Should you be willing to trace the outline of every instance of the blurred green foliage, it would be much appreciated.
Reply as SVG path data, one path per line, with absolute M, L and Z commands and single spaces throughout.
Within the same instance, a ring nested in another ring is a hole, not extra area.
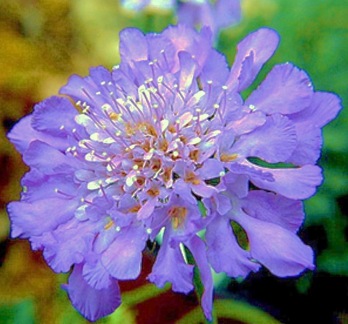
M 118 34 L 121 29 L 131 26 L 140 28 L 145 32 L 161 31 L 168 23 L 176 23 L 172 12 L 156 12 L 149 10 L 137 13 L 123 11 L 116 0 L 0 0 L 0 99 L 1 137 L 5 138 L 6 132 L 14 121 L 31 111 L 33 104 L 58 91 L 72 73 L 86 75 L 90 66 L 103 65 L 110 67 L 118 63 Z M 346 82 L 348 69 L 348 4 L 346 0 L 242 0 L 244 18 L 240 24 L 223 31 L 217 45 L 232 64 L 237 42 L 250 32 L 262 26 L 268 26 L 277 30 L 281 37 L 281 42 L 278 52 L 266 65 L 254 85 L 259 83 L 274 64 L 289 61 L 308 72 L 317 90 L 334 92 L 340 95 L 344 107 L 348 102 L 348 94 Z M 348 158 L 348 113 L 345 108 L 336 120 L 324 129 L 324 145 L 320 164 L 324 169 L 325 180 L 317 194 L 306 202 L 307 219 L 302 232 L 304 240 L 316 249 L 317 259 L 316 273 L 327 273 L 333 276 L 348 276 L 347 209 L 345 203 L 348 199 L 348 171 L 346 166 Z M 87 323 L 71 306 L 65 294 L 58 286 L 67 279 L 65 275 L 55 276 L 44 264 L 40 256 L 30 252 L 27 244 L 20 242 L 6 243 L 4 262 L 0 269 L 0 323 Z M 117 311 L 99 323 L 148 323 L 139 314 L 152 317 L 153 313 L 141 311 L 136 305 L 161 295 L 156 301 L 158 307 L 180 309 L 180 314 L 188 313 L 181 322 L 192 323 L 202 321 L 201 313 L 194 310 L 198 303 L 183 301 L 190 306 L 180 308 L 164 301 L 167 293 L 149 286 L 142 286 L 135 291 L 133 286 L 124 296 L 125 304 Z M 0 154 L 1 183 L 0 190 L 0 242 L 5 242 L 10 229 L 5 210 L 6 203 L 19 198 L 19 180 L 26 170 L 19 156 L 5 139 L 1 139 Z M 255 317 L 268 323 L 273 320 L 260 310 L 245 303 L 218 300 L 215 316 L 229 317 L 244 323 L 255 322 Z M 310 273 L 297 280 L 298 292 L 305 294 L 311 286 L 314 275 Z M 218 275 L 216 282 L 219 295 L 226 293 L 227 279 Z M 319 226 L 321 237 L 305 235 Z M 348 312 L 348 304 L 344 311 Z

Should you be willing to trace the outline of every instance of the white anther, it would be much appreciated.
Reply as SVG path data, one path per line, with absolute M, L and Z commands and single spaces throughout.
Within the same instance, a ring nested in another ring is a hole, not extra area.
M 103 109 L 101 110 L 105 110 L 112 109 L 111 105 L 107 103 L 106 103 L 104 104 L 103 104 L 101 108 Z

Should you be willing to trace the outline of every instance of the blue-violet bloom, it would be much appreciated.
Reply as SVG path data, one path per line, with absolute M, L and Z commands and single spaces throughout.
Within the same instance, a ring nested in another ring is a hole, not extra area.
M 276 277 L 294 276 L 314 267 L 312 249 L 301 241 L 296 234 L 304 219 L 303 200 L 313 195 L 322 180 L 321 169 L 316 165 L 322 145 L 321 128 L 336 116 L 341 108 L 339 98 L 331 93 L 315 91 L 307 74 L 290 63 L 276 65 L 261 84 L 244 100 L 240 94 L 251 85 L 265 62 L 272 56 L 278 45 L 279 37 L 275 31 L 264 27 L 249 35 L 239 43 L 234 64 L 229 68 L 224 56 L 211 47 L 212 32 L 208 27 L 199 32 L 183 25 L 169 27 L 160 34 L 145 34 L 134 28 L 124 29 L 120 35 L 121 62 L 110 71 L 103 67 L 93 67 L 87 77 L 73 75 L 60 91 L 61 96 L 53 96 L 36 105 L 34 111 L 17 123 L 8 135 L 31 170 L 22 179 L 23 190 L 20 201 L 9 203 L 8 210 L 11 221 L 11 236 L 29 239 L 34 250 L 41 250 L 49 266 L 56 272 L 71 272 L 66 289 L 74 307 L 87 318 L 93 321 L 114 311 L 121 303 L 118 281 L 136 279 L 141 271 L 142 253 L 148 240 L 154 241 L 158 235 L 163 234 L 163 241 L 148 279 L 161 288 L 168 281 L 175 292 L 188 293 L 193 289 L 193 265 L 186 261 L 185 251 L 189 250 L 199 270 L 204 289 L 201 303 L 205 316 L 210 320 L 212 315 L 213 289 L 212 269 L 232 277 L 244 277 L 265 265 Z M 240 245 L 232 224 L 239 225 L 247 234 L 247 245 Z
M 214 1 L 210 0 L 170 0 L 166 1 L 160 0 L 121 0 L 121 3 L 124 8 L 131 10 L 139 11 L 149 7 L 168 10 L 169 9 L 176 10 L 179 24 L 186 24 L 192 27 L 200 27 L 207 26 L 211 28 L 214 36 L 216 36 L 220 30 L 237 24 L 241 19 L 241 0 L 218 0 Z

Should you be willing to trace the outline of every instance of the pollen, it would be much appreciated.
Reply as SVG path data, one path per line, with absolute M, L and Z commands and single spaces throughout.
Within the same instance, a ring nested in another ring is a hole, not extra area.
M 121 119 L 122 114 L 118 114 L 114 112 L 109 113 L 108 115 L 110 119 L 110 120 L 115 121 L 120 121 Z
M 198 161 L 200 153 L 198 149 L 193 149 L 195 150 L 191 150 L 189 154 L 190 159 L 196 162 Z
M 158 188 L 157 187 L 154 187 L 150 188 L 148 191 L 147 189 L 147 194 L 152 197 L 154 197 L 158 196 L 160 192 Z
M 175 207 L 170 208 L 168 213 L 172 223 L 172 227 L 175 229 L 182 227 L 187 215 L 187 209 L 184 207 L 175 206 Z
M 190 183 L 194 185 L 198 185 L 201 182 L 199 178 L 192 172 L 188 172 L 185 178 L 185 182 L 186 182 Z
M 108 223 L 104 226 L 104 229 L 107 230 L 111 228 L 114 224 L 113 220 L 111 218 Z
M 173 134 L 176 133 L 177 130 L 175 126 L 173 125 L 169 125 L 168 130 L 169 132 Z
M 140 210 L 141 206 L 140 205 L 136 205 L 128 209 L 128 212 L 131 213 L 136 213 Z
M 238 158 L 238 154 L 234 153 L 232 154 L 228 154 L 222 153 L 220 156 L 220 160 L 223 162 L 231 162 L 237 159 Z
M 166 139 L 162 139 L 164 140 L 160 141 L 159 145 L 159 149 L 164 152 L 166 152 L 169 146 L 168 141 Z

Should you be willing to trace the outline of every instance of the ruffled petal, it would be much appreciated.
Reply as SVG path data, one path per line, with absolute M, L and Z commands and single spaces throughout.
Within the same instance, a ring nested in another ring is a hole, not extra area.
M 119 307 L 121 303 L 121 299 L 119 287 L 117 281 L 113 280 L 112 284 L 107 288 L 97 290 L 91 287 L 83 278 L 82 272 L 83 264 L 75 265 L 74 269 L 69 278 L 68 283 L 64 288 L 67 291 L 72 304 L 84 317 L 91 321 L 95 321 L 104 316 L 111 314 L 115 309 Z
M 296 146 L 297 142 L 296 130 L 294 124 L 285 116 L 278 114 L 276 114 L 268 117 L 265 124 L 246 135 L 242 135 L 233 147 L 233 150 L 237 153 L 246 157 L 258 157 L 270 163 L 276 163 L 284 161 L 290 157 Z
M 216 198 L 216 208 L 217 212 L 221 215 L 224 215 L 232 209 L 232 205 L 231 201 L 228 197 L 223 194 L 219 194 L 215 196 Z
M 103 253 L 110 245 L 114 240 L 116 237 L 118 233 L 115 229 L 114 225 L 110 227 L 111 228 L 101 230 L 95 240 L 94 245 L 94 251 L 99 254 Z
M 196 204 L 196 200 L 191 191 L 191 189 L 189 185 L 183 180 L 182 179 L 178 179 L 174 184 L 173 186 L 174 192 L 178 194 L 181 198 L 188 202 L 192 204 Z
M 77 125 L 74 123 L 74 119 L 77 114 L 77 111 L 68 99 L 61 97 L 54 96 L 47 99 L 36 105 L 32 118 L 32 127 L 36 130 L 45 132 L 53 136 L 62 137 L 66 137 L 66 131 L 72 132 L 70 131 Z
M 200 273 L 201 280 L 204 287 L 204 291 L 202 296 L 201 305 L 206 318 L 211 321 L 212 317 L 213 295 L 213 280 L 210 266 L 207 258 L 206 247 L 203 241 L 197 236 L 193 236 L 187 243 L 185 243 L 191 252 L 194 258 Z
M 260 190 L 254 190 L 249 192 L 248 196 L 241 201 L 241 205 L 243 209 L 248 215 L 266 222 L 270 222 L 278 225 L 292 232 L 296 233 L 303 222 L 305 216 L 302 202 L 298 200 L 289 199 L 280 195 Z
M 237 197 L 242 198 L 246 196 L 247 196 L 249 189 L 249 179 L 247 175 L 239 174 L 228 173 L 224 176 L 223 181 L 229 191 L 237 196 Z
M 159 287 L 163 287 L 166 282 L 171 282 L 173 291 L 179 292 L 186 293 L 190 292 L 193 288 L 192 280 L 193 278 L 193 266 L 186 263 L 183 257 L 182 253 L 178 244 L 169 245 L 169 233 L 167 230 L 164 235 L 163 242 L 160 249 L 151 273 L 148 278 L 148 279 Z
M 273 169 L 262 168 L 252 164 L 246 160 L 239 163 L 231 163 L 231 164 L 227 166 L 231 172 L 231 173 L 236 174 L 248 176 L 252 181 L 256 181 L 254 180 L 257 179 L 261 181 L 270 182 L 270 183 L 274 182 Z
M 18 151 L 22 154 L 27 150 L 30 144 L 34 141 L 38 140 L 58 149 L 63 151 L 67 147 L 67 143 L 65 138 L 51 136 L 51 135 L 37 131 L 32 127 L 32 114 L 24 117 L 18 122 L 14 126 L 11 130 L 7 135 L 9 139 L 15 146 Z
M 134 62 L 140 61 L 148 59 L 148 46 L 145 35 L 138 29 L 134 28 L 126 28 L 121 31 L 119 36 L 120 38 L 120 42 L 119 49 L 122 63 L 132 64 L 134 60 Z
M 224 174 L 224 168 L 223 163 L 222 163 L 216 159 L 207 159 L 203 164 L 201 168 L 197 170 L 197 172 L 200 177 L 201 178 L 205 180 L 220 177 L 223 172 Z
M 84 259 L 84 256 L 87 255 L 92 246 L 92 242 L 95 236 L 93 232 L 93 224 L 81 223 L 73 219 L 73 220 L 60 226 L 55 230 L 45 234 L 41 237 L 39 239 L 44 247 L 43 255 L 46 261 L 55 272 L 67 272 L 73 264 L 81 263 Z
M 332 120 L 337 117 L 338 114 L 342 107 L 340 98 L 336 95 L 332 93 L 322 92 L 315 92 L 312 97 L 312 100 L 308 108 L 297 113 L 293 114 L 288 117 L 297 123 L 304 123 L 311 127 L 318 127 L 320 128 L 324 126 Z
M 245 277 L 252 271 L 257 271 L 260 266 L 251 260 L 250 252 L 244 250 L 239 246 L 235 237 L 228 219 L 217 215 L 212 222 L 208 225 L 206 233 L 206 240 L 208 248 L 207 251 L 207 256 L 210 263 L 216 272 L 223 272 L 232 277 Z
M 72 75 L 69 79 L 66 85 L 61 88 L 59 92 L 61 94 L 67 95 L 74 99 L 77 104 L 81 105 L 84 110 L 88 105 L 88 109 L 96 110 L 97 114 L 101 112 L 101 107 L 105 104 L 113 105 L 113 94 L 119 93 L 112 79 L 112 75 L 110 71 L 104 67 L 98 66 L 90 69 L 90 74 L 84 78 L 77 75 Z
M 178 53 L 180 65 L 179 80 L 179 85 L 180 89 L 182 89 L 186 90 L 190 88 L 192 84 L 193 79 L 196 77 L 197 73 L 197 69 L 198 67 L 191 55 L 188 52 L 182 51 Z
M 164 70 L 165 71 L 169 71 L 173 68 L 175 61 L 174 56 L 175 58 L 175 49 L 171 41 L 162 35 L 160 34 L 149 34 L 145 36 L 148 44 L 149 58 L 152 61 L 156 61 L 161 68 L 162 74 Z
M 297 235 L 275 224 L 262 221 L 258 219 L 242 214 L 235 216 L 235 220 L 246 230 L 248 236 L 250 247 L 250 252 L 253 258 L 254 258 L 268 268 L 273 274 L 281 277 L 294 276 L 299 274 L 306 269 L 314 270 L 313 257 L 314 257 L 312 249 L 301 241 Z
M 22 201 L 18 202 L 12 202 L 6 207 L 11 221 L 11 235 L 13 238 L 18 237 L 26 238 L 32 236 L 36 236 L 52 230 L 56 228 L 61 224 L 63 224 L 73 217 L 74 217 L 74 212 L 77 207 L 79 202 L 75 200 L 62 199 L 56 198 L 49 198 L 30 202 L 26 202 Z
M 178 54 L 181 51 L 185 51 L 189 53 L 194 56 L 200 67 L 203 67 L 211 50 L 211 40 L 212 36 L 211 32 L 209 28 L 204 28 L 198 33 L 190 27 L 183 25 L 176 26 L 171 26 L 163 31 L 162 35 L 168 38 L 172 43 Z M 179 70 L 179 61 L 177 60 L 176 64 L 173 68 L 172 72 L 175 72 Z
M 298 138 L 296 147 L 292 154 L 285 162 L 292 163 L 299 166 L 309 164 L 315 164 L 320 156 L 322 145 L 322 136 L 321 129 L 315 127 L 311 129 L 310 125 L 304 124 L 296 124 L 296 133 Z
M 23 159 L 25 163 L 31 167 L 36 168 L 44 174 L 48 175 L 52 175 L 62 173 L 73 173 L 79 164 L 78 160 L 66 155 L 55 148 L 43 142 L 36 140 L 30 144 L 28 149 L 23 155 Z
M 217 189 L 212 186 L 206 185 L 206 184 L 202 182 L 194 186 L 193 184 L 191 187 L 192 191 L 197 195 L 201 197 L 209 198 L 210 197 L 216 193 L 217 193 Z
M 228 76 L 229 72 L 228 65 L 225 56 L 215 51 L 211 51 L 208 57 L 206 62 L 203 67 L 202 74 L 201 72 L 200 77 L 203 83 L 214 80 L 214 85 L 220 86 L 224 84 Z
M 246 36 L 238 45 L 237 50 L 237 54 L 228 79 L 226 85 L 232 88 L 238 87 L 238 91 L 242 91 L 248 87 L 252 83 L 264 64 L 273 54 L 278 46 L 279 40 L 279 36 L 274 30 L 267 28 L 262 28 Z M 251 60 L 252 62 L 248 62 L 244 64 L 245 60 Z M 243 81 L 241 84 L 239 80 Z
M 262 126 L 266 121 L 266 116 L 263 112 L 259 111 L 244 115 L 243 117 L 237 120 L 233 120 L 228 124 L 228 128 L 232 130 L 234 130 L 233 131 L 235 135 L 241 135 L 249 133 L 254 130 L 258 127 Z
M 145 232 L 143 226 L 135 226 L 123 229 L 119 232 L 114 241 L 102 255 L 101 260 L 104 266 L 108 271 L 112 277 L 121 280 L 128 280 L 137 278 L 141 270 L 142 252 L 145 246 L 146 238 Z
M 269 181 L 260 177 L 256 177 L 251 174 L 251 181 L 257 186 L 263 189 L 270 190 L 280 194 L 291 199 L 307 199 L 315 193 L 316 187 L 321 184 L 322 180 L 321 168 L 314 165 L 306 165 L 298 168 L 278 169 L 272 169 L 255 166 L 253 167 L 257 170 L 270 173 L 273 177 L 275 181 Z
M 311 82 L 308 76 L 304 71 L 299 69 L 291 64 L 285 63 L 274 67 L 261 84 L 248 98 L 246 101 L 246 105 L 253 107 L 254 110 L 259 110 L 269 114 L 277 113 L 290 114 L 300 111 L 309 106 L 312 98 L 313 91 Z
M 156 205 L 157 199 L 148 199 L 145 204 L 141 207 L 137 214 L 138 219 L 144 220 L 145 219 L 149 217 L 150 217 L 154 210 Z
M 102 264 L 99 258 L 96 257 L 94 260 L 87 260 L 83 266 L 83 277 L 88 284 L 92 287 L 99 290 L 107 288 L 113 284 L 114 280 L 109 274 L 105 267 Z
M 21 198 L 23 201 L 32 202 L 43 199 L 60 197 L 58 198 L 76 197 L 79 189 L 79 185 L 74 182 L 73 175 L 69 174 L 46 175 L 42 173 L 36 169 L 31 169 L 23 178 L 21 182 L 22 186 L 25 190 L 22 194 Z

